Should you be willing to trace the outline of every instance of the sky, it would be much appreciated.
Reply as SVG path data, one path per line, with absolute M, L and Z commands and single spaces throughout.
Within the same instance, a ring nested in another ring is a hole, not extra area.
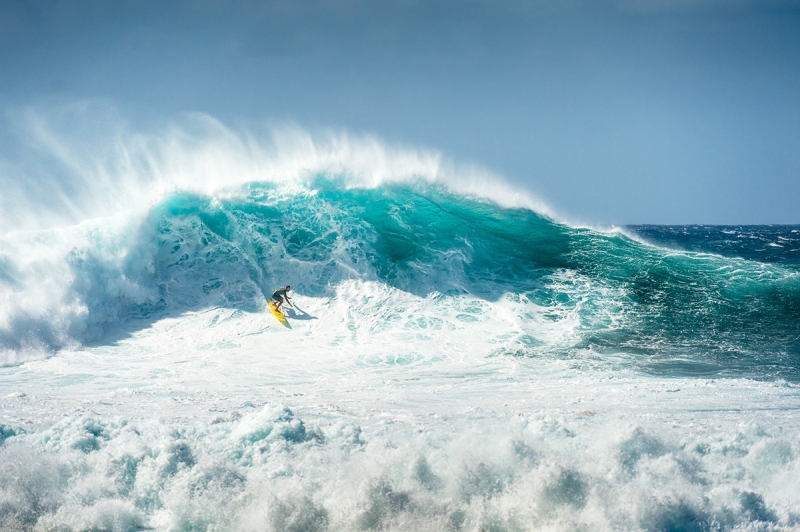
M 3 0 L 0 6 L 0 125 L 0 156 L 13 157 L 11 116 L 18 111 L 96 100 L 110 103 L 133 129 L 148 130 L 186 112 L 203 112 L 229 124 L 281 122 L 374 135 L 391 144 L 437 150 L 458 162 L 480 164 L 536 196 L 567 219 L 591 224 L 737 224 L 800 223 L 800 0 L 544 0 L 540 1 L 414 0 L 211 1 Z

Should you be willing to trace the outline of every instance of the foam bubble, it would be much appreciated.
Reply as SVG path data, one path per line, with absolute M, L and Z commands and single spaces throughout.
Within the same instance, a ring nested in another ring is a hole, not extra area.
M 273 404 L 229 421 L 214 423 L 71 418 L 37 434 L 11 436 L 0 449 L 0 502 L 5 530 L 51 528 L 62 530 L 203 529 L 269 530 L 460 530 L 538 528 L 563 531 L 577 528 L 636 529 L 792 527 L 798 523 L 798 451 L 796 434 L 754 423 L 688 431 L 663 431 L 658 422 L 639 427 L 614 418 L 587 418 L 533 413 L 506 418 L 443 419 L 432 424 L 419 417 L 383 424 L 361 419 L 371 425 L 363 430 L 351 419 L 299 418 L 285 406 Z

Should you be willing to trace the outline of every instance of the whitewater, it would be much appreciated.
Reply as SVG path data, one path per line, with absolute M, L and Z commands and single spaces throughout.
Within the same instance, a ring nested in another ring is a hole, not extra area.
M 30 119 L 27 130 L 38 143 L 31 156 L 2 164 L 0 253 L 0 531 L 248 531 L 793 530 L 800 525 L 800 227 L 633 227 L 602 230 L 559 221 L 546 207 L 480 167 L 454 164 L 435 152 L 387 145 L 373 138 L 287 128 L 256 133 L 228 128 L 208 117 L 198 116 L 157 134 L 66 135 L 51 123 Z M 273 290 L 290 283 L 296 308 L 287 308 L 287 328 L 266 307 Z

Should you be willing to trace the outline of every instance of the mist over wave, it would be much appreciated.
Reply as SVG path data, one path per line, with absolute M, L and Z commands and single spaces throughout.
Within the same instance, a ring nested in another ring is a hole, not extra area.
M 0 154 L 0 179 L 4 192 L 0 199 L 0 233 L 23 229 L 43 229 L 73 225 L 92 218 L 112 216 L 119 212 L 145 208 L 174 190 L 213 195 L 249 182 L 290 183 L 321 174 L 345 177 L 347 186 L 366 187 L 415 180 L 439 184 L 456 193 L 486 197 L 504 206 L 529 208 L 546 213 L 548 207 L 523 192 L 509 186 L 497 176 L 475 165 L 457 164 L 436 151 L 389 145 L 372 136 L 329 130 L 310 132 L 294 125 L 255 125 L 232 128 L 209 116 L 199 113 L 187 114 L 148 133 L 132 131 L 111 105 L 90 101 L 59 107 L 5 111 L 14 128 L 3 132 L 7 147 Z

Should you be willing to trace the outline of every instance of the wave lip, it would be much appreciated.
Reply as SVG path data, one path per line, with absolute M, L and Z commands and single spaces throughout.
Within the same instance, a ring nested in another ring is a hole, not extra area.
M 19 229 L 42 229 L 74 225 L 92 218 L 115 216 L 119 211 L 141 210 L 177 191 L 216 196 L 250 183 L 301 183 L 320 175 L 336 176 L 350 187 L 371 188 L 417 182 L 441 186 L 457 194 L 484 198 L 507 207 L 524 207 L 547 213 L 549 208 L 523 191 L 516 189 L 488 170 L 472 164 L 457 164 L 436 151 L 387 145 L 375 137 L 331 130 L 307 131 L 295 126 L 232 129 L 204 113 L 189 113 L 156 133 L 138 133 L 127 130 L 112 108 L 98 102 L 85 102 L 65 108 L 12 113 L 20 138 L 15 154 L 0 153 L 8 161 L 0 160 L 0 184 L 5 192 L 0 198 L 0 234 Z

